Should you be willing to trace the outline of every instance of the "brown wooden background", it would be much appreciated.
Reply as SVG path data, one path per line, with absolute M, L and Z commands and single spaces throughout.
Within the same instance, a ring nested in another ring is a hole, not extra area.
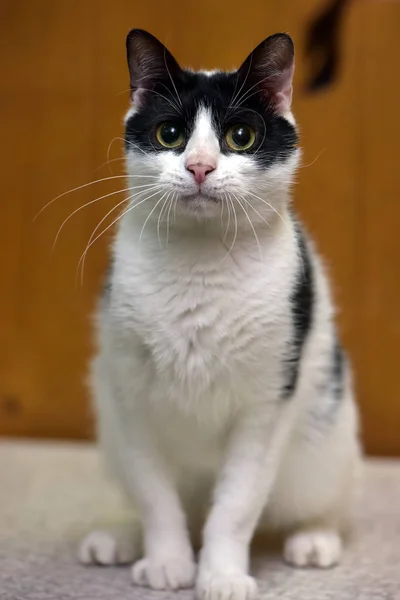
M 134 26 L 147 28 L 166 42 L 182 63 L 197 67 L 231 67 L 240 63 L 253 46 L 272 32 L 290 31 L 298 47 L 295 110 L 301 128 L 305 168 L 300 170 L 295 191 L 295 203 L 318 242 L 333 276 L 342 334 L 354 362 L 366 447 L 371 453 L 400 454 L 400 233 L 399 175 L 400 103 L 399 62 L 400 2 L 355 0 L 346 15 L 340 43 L 344 59 L 338 82 L 325 93 L 311 97 L 303 92 L 304 66 L 302 59 L 304 36 L 311 17 L 324 6 L 325 0 L 223 0 L 181 1 L 83 0 L 18 0 L 0 3 L 0 85 L 2 217 L 0 239 L 0 434 L 82 438 L 91 434 L 92 426 L 83 382 L 90 348 L 90 314 L 106 263 L 107 235 L 90 250 L 82 288 L 75 286 L 76 266 L 94 226 L 122 195 L 104 199 L 78 212 L 66 225 L 53 254 L 51 248 L 59 226 L 73 210 L 101 195 L 124 187 L 122 178 L 100 183 L 60 198 L 33 223 L 32 218 L 44 204 L 62 192 L 98 178 L 111 176 L 106 156 L 111 140 L 122 135 L 122 117 L 128 101 L 124 43 L 127 30 Z M 121 141 L 117 138 L 111 146 L 110 159 L 121 157 Z M 110 163 L 113 174 L 121 173 L 121 160 Z

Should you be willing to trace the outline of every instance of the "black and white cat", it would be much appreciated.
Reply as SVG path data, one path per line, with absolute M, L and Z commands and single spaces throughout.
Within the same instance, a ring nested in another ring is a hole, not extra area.
M 126 159 L 131 196 L 119 221 L 114 245 L 110 278 L 98 311 L 99 352 L 92 366 L 91 378 L 98 420 L 100 443 L 121 483 L 140 511 L 144 537 L 132 531 L 130 539 L 114 538 L 110 532 L 92 532 L 79 548 L 81 561 L 108 564 L 132 559 L 134 583 L 156 589 L 196 586 L 199 600 L 251 600 L 256 594 L 256 582 L 249 574 L 249 545 L 256 528 L 276 528 L 285 532 L 284 557 L 296 566 L 330 567 L 340 559 L 341 537 L 358 462 L 357 415 L 353 399 L 349 367 L 338 342 L 333 319 L 334 311 L 327 280 L 316 251 L 290 210 L 290 189 L 299 160 L 298 137 L 291 107 L 294 55 L 292 39 L 286 34 L 274 34 L 259 45 L 236 72 L 196 72 L 181 69 L 167 49 L 149 33 L 133 29 L 126 40 L 133 102 L 126 118 Z M 191 534 L 202 526 L 202 547 L 196 569 Z

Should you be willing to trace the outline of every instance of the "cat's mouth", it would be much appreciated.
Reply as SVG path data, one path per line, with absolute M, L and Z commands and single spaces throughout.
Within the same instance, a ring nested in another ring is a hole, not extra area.
M 180 196 L 180 200 L 183 202 L 187 203 L 191 203 L 196 202 L 196 203 L 209 202 L 217 203 L 219 202 L 219 198 L 210 194 L 205 192 L 200 191 L 193 194 L 183 195 Z

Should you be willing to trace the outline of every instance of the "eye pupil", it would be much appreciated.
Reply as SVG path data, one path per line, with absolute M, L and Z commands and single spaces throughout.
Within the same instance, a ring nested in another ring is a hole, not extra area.
M 162 139 L 165 143 L 169 145 L 173 144 L 178 141 L 181 134 L 181 132 L 178 126 L 172 123 L 166 123 L 162 125 L 160 131 L 160 135 Z
M 254 130 L 250 127 L 245 124 L 238 124 L 228 129 L 225 136 L 226 142 L 230 149 L 236 152 L 244 151 L 248 150 L 253 147 L 256 140 L 256 134 Z
M 249 144 L 251 140 L 251 132 L 249 128 L 245 126 L 238 126 L 232 130 L 232 139 L 235 144 L 239 147 L 245 146 Z

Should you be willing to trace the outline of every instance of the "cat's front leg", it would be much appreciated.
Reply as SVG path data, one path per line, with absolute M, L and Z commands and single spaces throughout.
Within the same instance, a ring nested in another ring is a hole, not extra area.
M 199 600 L 252 600 L 257 592 L 256 582 L 249 574 L 249 547 L 256 526 L 275 480 L 281 457 L 282 451 L 291 427 L 293 410 L 289 404 L 280 402 L 271 406 L 266 406 L 249 409 L 239 417 L 230 437 L 223 466 L 216 483 L 212 507 L 205 527 L 196 588 Z
M 132 566 L 132 576 L 135 584 L 160 590 L 192 587 L 194 583 L 195 571 L 194 557 L 185 516 L 169 465 L 157 443 L 154 433 L 142 417 L 136 414 L 133 429 L 125 447 L 123 459 L 126 485 L 134 497 L 140 509 L 143 527 L 144 556 Z

